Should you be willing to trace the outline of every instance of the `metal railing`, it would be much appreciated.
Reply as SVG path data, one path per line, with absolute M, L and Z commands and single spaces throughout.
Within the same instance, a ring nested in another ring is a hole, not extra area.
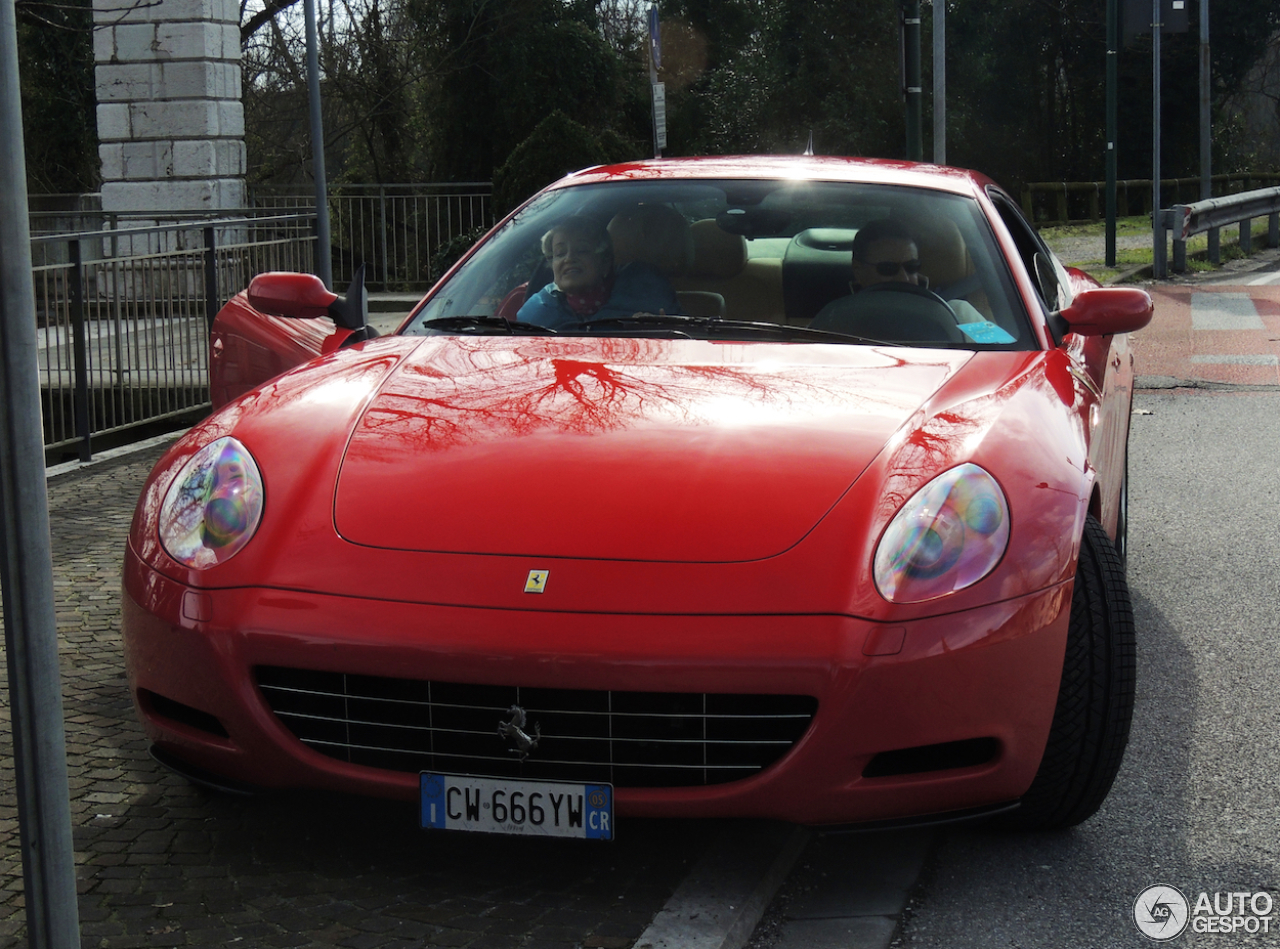
M 1280 186 L 1219 198 L 1215 198 L 1162 210 L 1160 219 L 1161 239 L 1156 243 L 1163 244 L 1163 231 L 1171 231 L 1173 236 L 1173 256 L 1171 268 L 1174 272 L 1186 272 L 1186 245 L 1188 238 L 1196 234 L 1212 231 L 1231 224 L 1239 223 L 1239 246 L 1246 255 L 1251 252 L 1253 218 L 1268 217 L 1268 247 L 1280 247 Z M 1220 263 L 1217 241 L 1210 241 L 1210 258 L 1214 264 Z M 1164 277 L 1162 261 L 1156 260 L 1154 277 Z
M 1053 225 L 1101 220 L 1104 213 L 1106 181 L 1074 182 L 1031 182 L 1023 187 L 1021 199 L 1024 215 L 1038 225 Z M 1124 217 L 1134 215 L 1150 215 L 1152 210 L 1152 183 L 1150 179 L 1117 180 L 1117 216 Z M 1214 175 L 1211 179 L 1213 192 L 1219 196 L 1248 191 L 1267 183 L 1280 184 L 1280 171 Z M 1172 199 L 1171 203 L 1181 203 L 1184 198 L 1197 199 L 1200 194 L 1201 179 L 1197 177 L 1161 178 L 1162 199 Z
M 353 184 L 332 186 L 329 194 L 334 286 L 343 287 L 360 264 L 367 264 L 366 279 L 371 289 L 394 291 L 425 291 L 443 272 L 436 258 L 450 242 L 471 240 L 494 224 L 490 182 L 463 182 L 459 183 Z M 251 203 L 261 209 L 314 209 L 314 195 L 301 193 L 296 189 L 272 189 L 261 186 L 253 189 Z
M 89 460 L 93 438 L 177 417 L 196 414 L 209 406 L 208 367 L 208 329 L 219 308 L 258 273 L 270 270 L 314 271 L 314 212 L 282 215 L 241 216 L 163 225 L 44 235 L 32 238 L 40 383 L 47 455 L 56 458 L 58 450 L 75 450 L 82 460 Z M 151 220 L 170 215 L 150 213 Z

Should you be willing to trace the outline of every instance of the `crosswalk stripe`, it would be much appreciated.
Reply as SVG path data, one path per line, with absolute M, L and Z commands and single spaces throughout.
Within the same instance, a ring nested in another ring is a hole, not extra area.
M 1193 293 L 1191 297 L 1192 329 L 1197 330 L 1265 330 L 1264 325 L 1250 296 L 1246 293 L 1221 292 L 1217 293 Z

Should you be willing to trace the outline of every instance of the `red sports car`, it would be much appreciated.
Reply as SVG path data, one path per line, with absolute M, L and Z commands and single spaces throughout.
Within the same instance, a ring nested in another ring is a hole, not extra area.
M 1065 827 L 1090 817 L 1108 793 L 1127 741 L 1136 675 L 1132 615 L 1123 573 L 1127 440 L 1134 369 L 1124 334 L 1149 322 L 1152 302 L 1142 290 L 1106 288 L 1058 263 L 1004 191 L 975 172 L 889 161 L 762 157 L 652 161 L 589 169 L 554 183 L 506 218 L 438 283 L 393 336 L 367 329 L 360 279 L 343 299 L 306 274 L 263 274 L 224 308 L 211 332 L 214 411 L 159 461 L 139 500 L 124 564 L 124 635 L 129 684 L 157 758 L 195 780 L 231 788 L 323 788 L 419 800 L 423 827 L 606 838 L 629 816 L 752 816 L 822 825 L 990 815 L 1022 827 Z

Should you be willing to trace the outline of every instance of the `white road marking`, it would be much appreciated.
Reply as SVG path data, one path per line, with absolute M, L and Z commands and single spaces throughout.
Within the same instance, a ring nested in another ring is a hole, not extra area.
M 1257 312 L 1253 299 L 1246 293 L 1193 293 L 1191 300 L 1192 325 L 1194 330 L 1264 330 L 1265 326 Z
M 1280 357 L 1273 354 L 1240 354 L 1236 355 L 1194 355 L 1189 358 L 1192 363 L 1215 365 L 1249 365 L 1272 366 L 1280 365 Z
M 1276 271 L 1253 279 L 1247 282 L 1247 286 L 1255 286 L 1276 285 L 1280 284 L 1280 271 Z

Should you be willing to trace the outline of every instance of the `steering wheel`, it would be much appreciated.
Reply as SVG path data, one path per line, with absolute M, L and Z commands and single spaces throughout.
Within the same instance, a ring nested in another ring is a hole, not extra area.
M 917 284 L 899 281 L 885 281 L 862 288 L 859 294 L 900 293 L 905 293 L 932 301 L 946 310 L 946 314 L 951 314 L 950 308 L 941 296 L 927 287 Z
M 897 281 L 886 281 L 863 288 L 854 298 L 855 323 L 862 323 L 866 332 L 857 331 L 862 335 L 893 340 L 916 342 L 943 341 L 964 342 L 957 325 L 955 314 L 943 298 L 925 286 Z

